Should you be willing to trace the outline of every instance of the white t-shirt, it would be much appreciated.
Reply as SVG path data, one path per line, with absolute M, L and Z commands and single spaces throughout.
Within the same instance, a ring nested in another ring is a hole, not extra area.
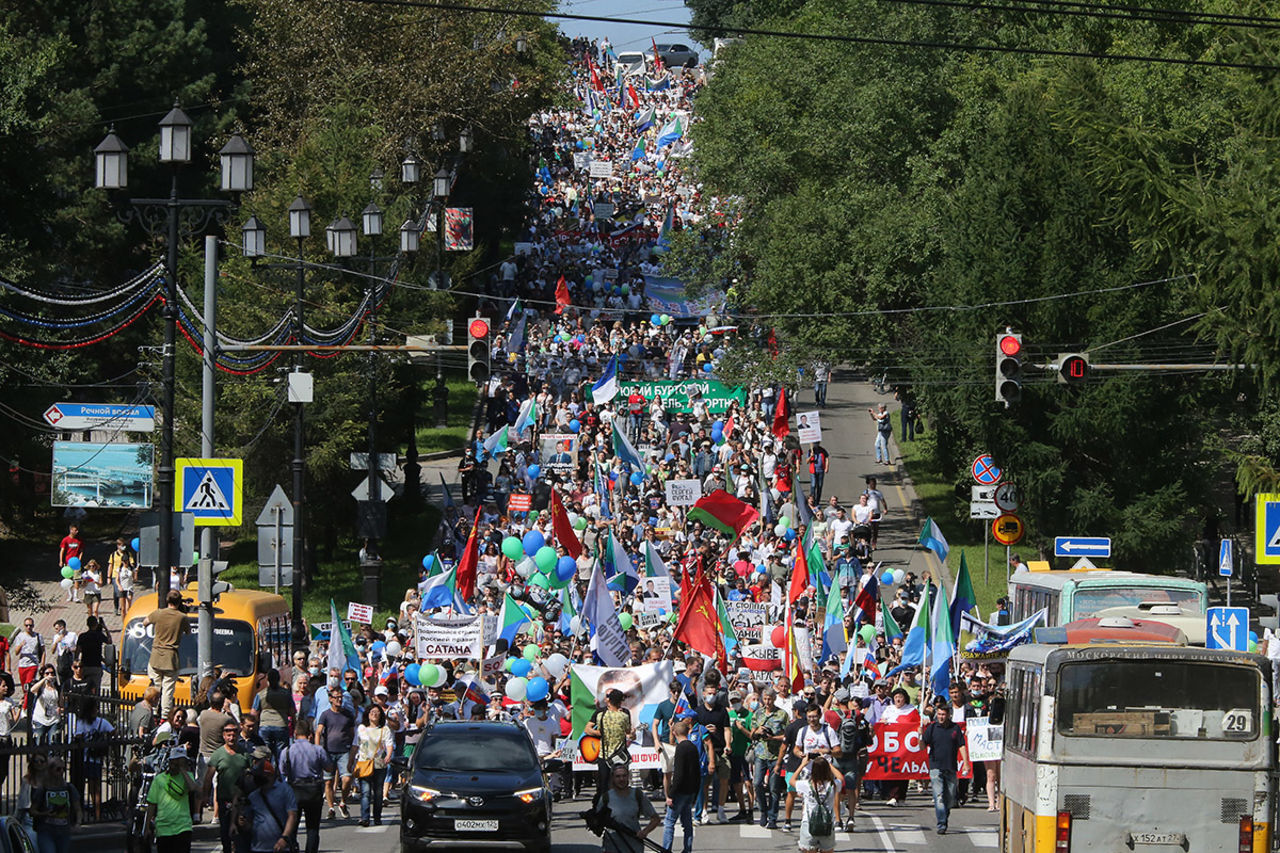
M 536 716 L 525 718 L 523 724 L 535 746 L 537 753 L 540 757 L 545 756 L 554 751 L 555 740 L 560 737 L 561 732 L 559 723 L 549 715 L 544 719 L 540 719 Z
M 849 534 L 854 526 L 854 522 L 848 518 L 844 519 L 837 518 L 829 521 L 829 528 L 832 533 L 832 542 L 839 542 L 842 537 Z
M 827 724 L 823 722 L 816 731 L 807 725 L 801 730 L 798 739 L 802 753 L 817 752 L 820 748 L 833 749 L 839 745 L 839 735 Z
M 852 507 L 853 522 L 860 525 L 868 523 L 872 516 L 873 512 L 870 504 L 865 505 L 857 504 Z

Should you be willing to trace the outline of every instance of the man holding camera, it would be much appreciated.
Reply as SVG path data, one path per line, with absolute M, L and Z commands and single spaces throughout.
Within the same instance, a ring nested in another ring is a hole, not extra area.
M 770 687 L 765 687 L 761 693 L 762 706 L 753 713 L 750 721 L 753 744 L 753 779 L 757 800 L 760 810 L 760 826 L 776 830 L 781 788 L 776 777 L 770 777 L 770 771 L 777 762 L 789 717 L 787 712 L 776 705 L 776 691 Z

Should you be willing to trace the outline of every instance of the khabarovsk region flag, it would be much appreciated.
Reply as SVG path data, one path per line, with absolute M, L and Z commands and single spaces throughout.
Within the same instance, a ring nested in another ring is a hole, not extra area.
M 669 661 L 627 667 L 604 667 L 575 664 L 571 671 L 571 737 L 575 740 L 581 736 L 587 722 L 595 711 L 605 706 L 605 694 L 612 689 L 620 689 L 624 695 L 623 708 L 631 714 L 634 728 L 649 728 L 659 705 L 667 699 L 667 687 L 674 676 L 673 662 Z
M 340 619 L 339 614 L 333 599 L 331 599 L 330 604 L 331 615 L 330 619 L 331 625 L 327 665 L 329 669 L 337 669 L 340 673 L 349 670 L 358 673 L 362 672 L 359 656 L 346 623 Z
M 538 416 L 535 399 L 532 395 L 525 400 L 520 409 L 514 427 L 517 436 L 522 435 L 527 429 L 535 424 Z
M 609 361 L 602 376 L 592 387 L 593 402 L 597 405 L 602 405 L 614 399 L 619 394 L 619 385 L 617 375 L 617 356 L 615 355 Z
M 616 421 L 612 426 L 612 448 L 615 456 L 628 465 L 633 472 L 646 473 L 644 462 L 642 457 L 638 451 L 627 439 L 618 428 Z
M 945 563 L 949 552 L 949 546 L 941 530 L 930 516 L 926 519 L 918 540 L 919 544 L 933 551 L 941 563 Z
M 509 427 L 505 425 L 484 441 L 483 446 L 489 456 L 495 456 L 508 450 L 508 433 Z

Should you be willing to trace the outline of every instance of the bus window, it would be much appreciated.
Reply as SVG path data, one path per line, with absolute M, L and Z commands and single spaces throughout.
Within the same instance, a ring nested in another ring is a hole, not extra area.
M 1029 755 L 1034 754 L 1039 710 L 1041 676 L 1039 670 L 1029 670 L 1019 667 L 1012 670 L 1010 674 L 1011 690 L 1009 696 L 1009 706 L 1006 711 L 1006 742 L 1010 749 Z
M 244 620 L 214 619 L 213 634 L 213 658 L 227 674 L 246 674 L 254 671 L 254 640 L 252 628 Z M 143 625 L 143 618 L 132 619 L 125 630 L 121 656 L 121 668 L 136 673 L 147 673 L 155 626 Z M 197 622 L 193 618 L 189 633 L 181 638 L 178 655 L 179 659 L 178 673 L 181 677 L 197 674 L 198 636 Z
M 1243 667 L 1226 667 L 1171 660 L 1125 661 L 1110 660 L 1103 662 L 1073 662 L 1060 668 L 1057 707 L 1058 730 L 1061 734 L 1076 737 L 1087 736 L 1232 740 L 1252 740 L 1257 737 L 1261 722 L 1255 718 L 1260 690 L 1259 673 Z
M 1162 604 L 1172 604 L 1187 608 L 1195 612 L 1201 612 L 1200 592 L 1194 589 L 1179 589 L 1150 586 L 1118 587 L 1117 586 L 1077 588 L 1074 598 L 1073 619 L 1091 618 L 1101 610 L 1114 607 L 1133 607 L 1146 602 L 1158 602 Z

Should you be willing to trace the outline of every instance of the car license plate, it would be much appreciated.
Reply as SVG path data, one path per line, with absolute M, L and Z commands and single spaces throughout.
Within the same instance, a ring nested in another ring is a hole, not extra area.
M 455 819 L 454 824 L 455 831 L 462 832 L 496 832 L 499 827 L 499 822 L 495 819 L 490 820 L 470 819 Z
M 1132 837 L 1134 844 L 1163 845 L 1185 845 L 1185 835 L 1181 833 L 1133 833 Z

